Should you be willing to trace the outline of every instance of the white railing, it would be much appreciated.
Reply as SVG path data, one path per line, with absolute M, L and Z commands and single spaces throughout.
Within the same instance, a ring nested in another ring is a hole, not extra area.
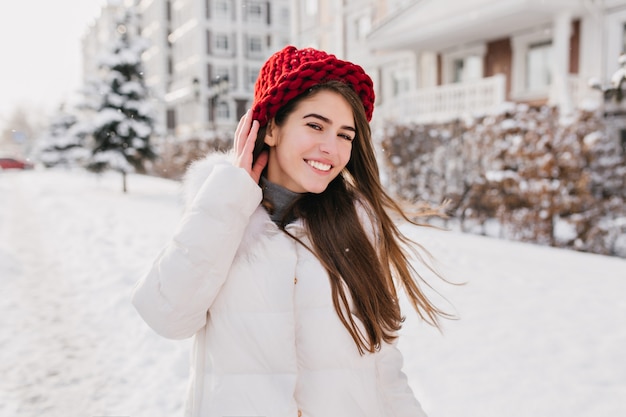
M 493 76 L 470 82 L 450 84 L 411 91 L 389 100 L 376 108 L 375 121 L 391 121 L 403 123 L 409 122 L 420 123 L 432 123 L 443 122 L 467 116 L 490 114 L 497 112 L 506 99 L 506 79 L 503 74 Z M 568 87 L 570 99 L 574 108 L 593 108 L 601 103 L 601 94 L 596 90 L 589 88 L 587 80 L 577 75 L 571 74 L 568 78 Z
M 575 107 L 589 108 L 593 108 L 602 104 L 602 93 L 598 90 L 592 89 L 589 85 L 589 80 L 574 74 L 570 74 L 568 78 L 568 87 L 570 95 L 570 98 Z
M 504 75 L 499 74 L 494 76 L 470 82 L 451 84 L 416 90 L 397 97 L 380 106 L 380 113 L 376 116 L 378 120 L 385 120 L 401 122 L 415 122 L 419 123 L 448 121 L 467 115 L 485 114 L 493 111 L 506 100 L 506 79 Z

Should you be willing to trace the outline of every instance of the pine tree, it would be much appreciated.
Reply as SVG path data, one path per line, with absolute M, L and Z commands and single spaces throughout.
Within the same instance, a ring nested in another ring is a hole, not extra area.
M 62 106 L 57 113 L 53 115 L 47 131 L 39 140 L 36 152 L 36 158 L 47 167 L 62 165 L 70 167 L 70 166 L 81 165 L 83 161 L 87 159 L 89 155 L 89 151 L 84 147 L 84 142 L 87 132 L 82 129 L 75 115 L 66 112 Z
M 123 177 L 123 189 L 126 193 L 126 174 L 130 172 L 145 172 L 145 163 L 156 156 L 150 142 L 150 137 L 153 132 L 154 126 L 149 100 L 149 92 L 145 85 L 141 60 L 141 55 L 146 48 L 145 40 L 132 32 L 135 16 L 133 10 L 129 9 L 118 24 L 117 29 L 118 38 L 114 41 L 110 53 L 102 58 L 101 67 L 103 74 L 103 82 L 100 87 L 101 101 L 93 122 L 93 154 L 88 169 L 97 172 L 109 169 L 121 172 Z

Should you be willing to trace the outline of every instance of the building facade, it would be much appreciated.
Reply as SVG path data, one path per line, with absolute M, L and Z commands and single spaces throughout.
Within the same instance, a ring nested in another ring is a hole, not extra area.
M 146 83 L 152 93 L 159 136 L 172 136 L 183 139 L 211 137 L 220 131 L 233 131 L 240 117 L 252 103 L 254 82 L 263 63 L 272 54 L 290 42 L 291 0 L 131 0 L 127 2 L 113 2 L 102 9 L 101 17 L 96 21 L 84 39 L 85 74 L 93 74 L 97 69 L 96 53 L 104 49 L 111 37 L 101 33 L 100 28 L 111 28 L 114 16 L 126 7 L 135 7 L 140 17 L 137 29 L 140 34 L 149 41 L 149 47 L 142 56 Z
M 406 91 L 415 87 L 416 56 L 414 52 L 397 49 L 371 51 L 368 36 L 374 28 L 406 9 L 415 0 L 293 0 L 292 5 L 292 43 L 299 47 L 314 47 L 333 53 L 338 57 L 361 65 L 374 81 L 377 105 L 373 115 L 376 121 L 379 106 L 397 91 Z
M 221 130 L 233 130 L 239 119 L 251 105 L 254 83 L 261 66 L 271 54 L 289 42 L 290 26 L 289 0 L 262 1 L 258 0 L 140 0 L 138 4 L 142 19 L 142 33 L 151 39 L 153 48 L 146 53 L 146 72 L 149 82 L 157 88 L 161 96 L 161 114 L 165 115 L 166 131 L 181 138 L 210 136 Z
M 576 107 L 597 106 L 601 100 L 600 93 L 588 87 L 591 78 L 608 79 L 617 68 L 617 58 L 624 49 L 624 25 L 626 21 L 626 0 L 555 0 L 550 2 L 534 0 L 422 0 L 406 4 L 404 10 L 374 26 L 367 36 L 370 53 L 404 51 L 414 55 L 415 68 L 407 67 L 407 73 L 416 78 L 406 84 L 410 88 L 391 91 L 380 107 L 379 116 L 385 119 L 423 121 L 445 120 L 465 114 L 482 113 L 495 109 L 505 102 L 523 102 L 531 105 L 548 104 L 557 106 L 565 116 Z
M 251 103 L 254 82 L 261 66 L 269 55 L 287 44 L 320 48 L 361 65 L 373 78 L 378 98 L 373 121 L 404 120 L 423 122 L 444 120 L 470 114 L 490 112 L 508 102 L 555 105 L 566 115 L 578 106 L 595 106 L 601 101 L 600 93 L 587 87 L 591 77 L 606 81 L 617 68 L 617 57 L 625 50 L 626 0 L 374 0 L 133 0 L 141 17 L 139 31 L 152 45 L 144 54 L 146 81 L 153 92 L 160 132 L 181 137 L 195 137 L 233 128 L 240 116 Z M 85 45 L 85 72 L 93 71 L 93 52 L 100 48 L 115 6 L 107 6 Z
M 99 72 L 100 58 L 103 52 L 107 51 L 116 34 L 118 18 L 123 11 L 125 6 L 123 2 L 107 2 L 100 10 L 99 16 L 87 28 L 81 40 L 82 48 L 82 67 L 83 78 L 87 81 L 92 77 Z

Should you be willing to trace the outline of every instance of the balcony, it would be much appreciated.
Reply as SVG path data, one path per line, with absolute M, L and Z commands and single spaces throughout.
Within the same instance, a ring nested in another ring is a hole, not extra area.
M 390 100 L 377 107 L 375 115 L 377 121 L 391 121 L 401 123 L 435 123 L 448 121 L 462 117 L 489 114 L 497 111 L 506 100 L 506 77 L 500 74 L 471 82 L 450 84 L 427 88 L 405 93 Z M 568 90 L 573 107 L 583 107 L 587 108 L 599 105 L 601 98 L 598 92 L 589 88 L 586 80 L 571 74 L 568 79 Z M 549 94 L 547 90 L 544 98 L 547 102 Z
M 441 122 L 454 119 L 466 114 L 483 114 L 492 112 L 505 101 L 506 79 L 504 75 L 497 75 L 471 82 L 445 85 L 421 89 L 398 96 L 380 106 L 380 112 L 375 116 L 379 120 L 402 122 L 409 122 L 424 123 Z

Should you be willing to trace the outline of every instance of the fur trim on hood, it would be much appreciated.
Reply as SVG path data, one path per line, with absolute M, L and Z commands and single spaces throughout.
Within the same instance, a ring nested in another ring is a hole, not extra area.
M 194 200 L 204 183 L 206 179 L 217 165 L 226 164 L 232 165 L 235 161 L 235 155 L 233 151 L 225 152 L 221 152 L 217 151 L 208 155 L 202 159 L 196 161 L 191 164 L 186 173 L 183 180 L 183 195 L 185 206 L 185 212 L 188 212 Z M 254 243 L 259 241 L 259 237 L 264 234 L 267 235 L 282 233 L 274 224 L 271 220 L 269 214 L 260 204 L 252 214 L 247 229 L 243 236 L 238 250 L 236 255 L 247 257 L 249 249 Z M 300 228 L 292 229 L 292 233 L 297 233 Z
M 183 199 L 185 211 L 189 208 L 204 182 L 216 165 L 225 164 L 233 164 L 235 161 L 235 154 L 231 151 L 225 152 L 217 151 L 208 154 L 202 159 L 197 160 L 192 163 L 187 170 L 183 178 Z

